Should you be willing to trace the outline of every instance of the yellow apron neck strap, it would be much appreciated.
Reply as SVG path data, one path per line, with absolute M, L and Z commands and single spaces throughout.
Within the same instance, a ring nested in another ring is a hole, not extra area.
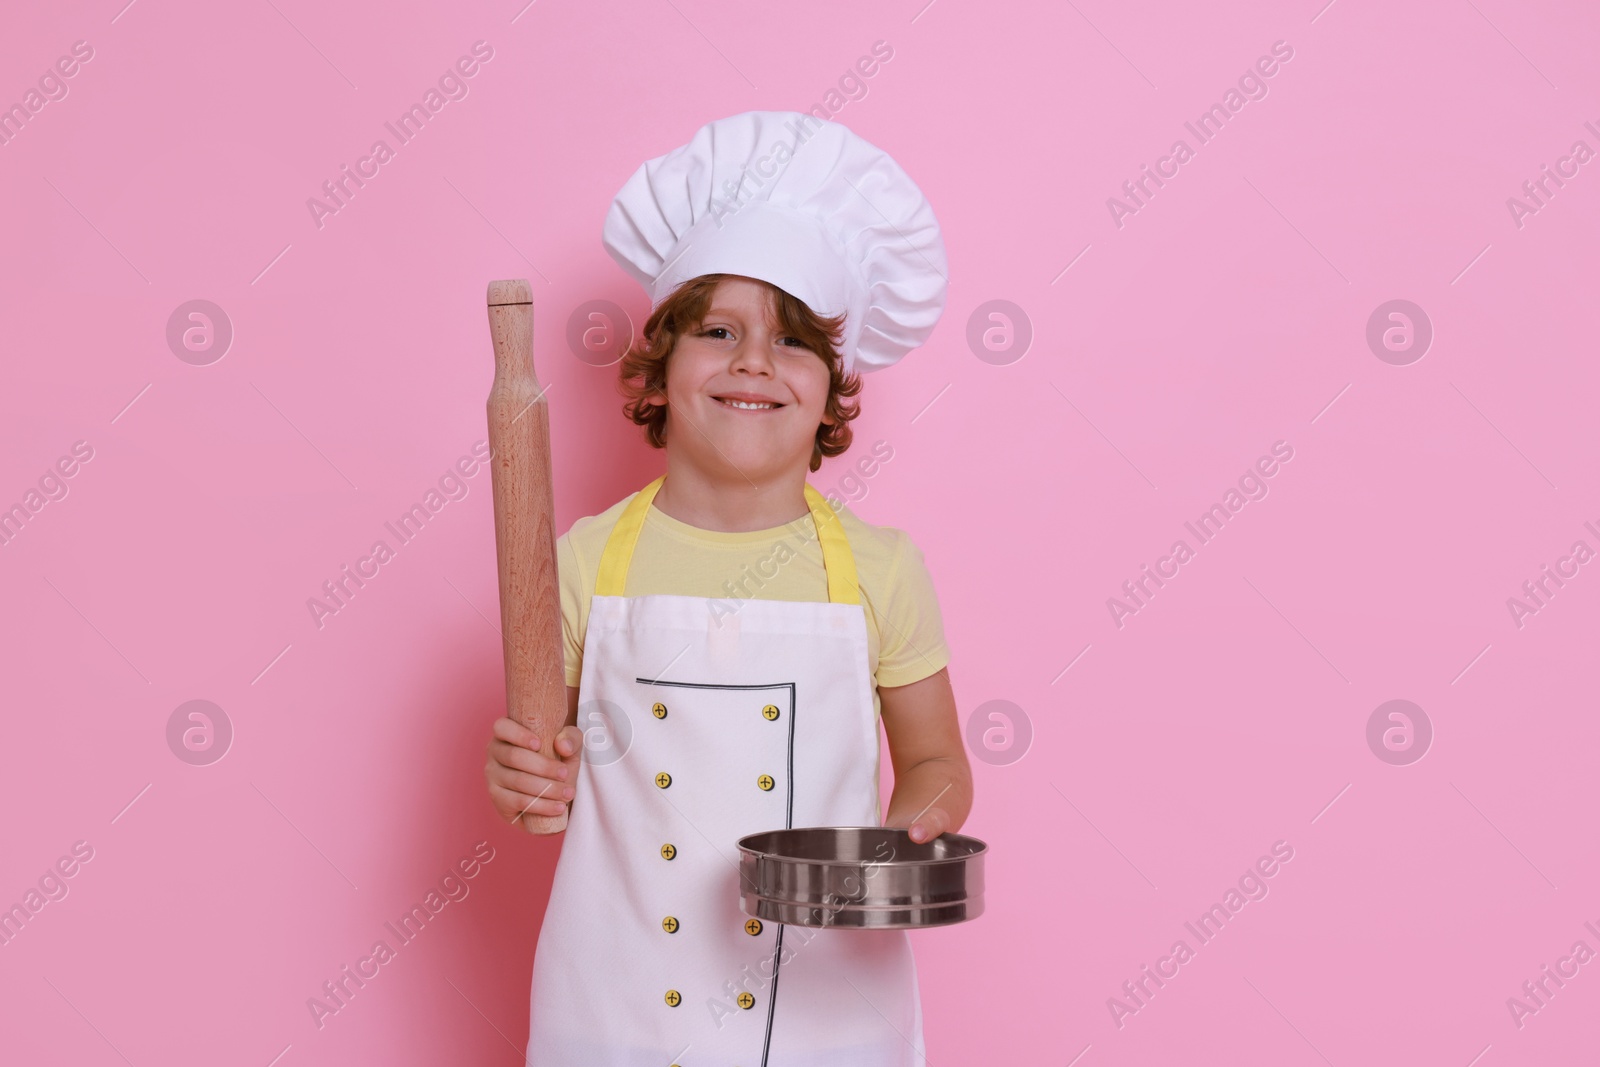
M 818 535 L 828 584 L 829 602 L 837 604 L 860 604 L 861 600 L 857 574 L 852 552 L 843 526 L 837 515 L 820 493 L 809 484 L 805 482 L 804 491 Z
M 861 603 L 857 573 L 847 536 L 837 515 L 819 492 L 808 483 L 804 485 L 805 496 L 818 536 L 828 583 L 829 602 L 833 603 L 856 604 Z M 665 479 L 663 474 L 640 490 L 625 508 L 608 539 L 601 558 L 595 592 L 599 596 L 623 596 L 630 563 L 650 505 Z
M 609 536 L 601 558 L 595 592 L 599 596 L 623 596 L 626 577 L 638 538 L 651 502 L 664 481 L 665 475 L 658 477 L 638 492 L 624 510 Z

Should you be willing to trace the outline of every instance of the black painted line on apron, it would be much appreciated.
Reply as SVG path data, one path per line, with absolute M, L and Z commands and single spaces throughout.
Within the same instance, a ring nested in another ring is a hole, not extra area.
M 787 688 L 789 692 L 789 733 L 787 749 L 787 794 L 785 828 L 793 828 L 794 784 L 794 744 L 797 698 L 797 683 L 744 684 L 695 683 L 636 677 L 636 682 L 640 684 L 673 686 L 691 688 L 734 690 L 766 690 Z M 779 922 L 773 957 L 773 970 L 761 1062 L 761 1067 L 768 1067 L 781 960 L 782 942 L 786 924 Z
M 779 972 L 781 968 L 781 951 L 785 925 L 779 922 L 773 957 L 774 962 L 772 984 L 762 1052 L 761 1067 L 767 1067 L 774 1019 Z
M 637 677 L 636 682 L 644 684 L 652 684 L 685 687 L 720 689 L 741 689 L 752 690 L 761 689 L 792 688 L 796 683 L 738 684 L 699 683 Z

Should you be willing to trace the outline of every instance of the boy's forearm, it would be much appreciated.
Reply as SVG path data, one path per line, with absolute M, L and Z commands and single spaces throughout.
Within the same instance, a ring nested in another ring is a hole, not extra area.
M 925 823 L 937 818 L 939 832 L 959 830 L 968 816 L 972 805 L 973 789 L 970 767 L 964 758 L 938 757 L 919 762 L 898 776 L 893 789 L 885 822 L 886 826 L 907 828 L 919 819 Z

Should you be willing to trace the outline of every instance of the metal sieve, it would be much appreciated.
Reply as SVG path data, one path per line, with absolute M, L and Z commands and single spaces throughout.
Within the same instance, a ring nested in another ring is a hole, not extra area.
M 738 841 L 742 911 L 759 919 L 800 926 L 866 929 L 912 929 L 933 927 L 968 921 L 982 914 L 983 862 L 987 844 L 973 837 L 948 832 L 925 843 L 912 842 L 907 829 L 882 827 L 805 827 L 770 831 L 745 836 Z

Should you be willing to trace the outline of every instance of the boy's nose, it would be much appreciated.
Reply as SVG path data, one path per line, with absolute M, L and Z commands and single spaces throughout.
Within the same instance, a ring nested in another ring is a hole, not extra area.
M 734 369 L 742 368 L 754 373 L 770 373 L 772 362 L 770 355 L 761 345 L 742 340 L 735 350 L 730 366 Z

